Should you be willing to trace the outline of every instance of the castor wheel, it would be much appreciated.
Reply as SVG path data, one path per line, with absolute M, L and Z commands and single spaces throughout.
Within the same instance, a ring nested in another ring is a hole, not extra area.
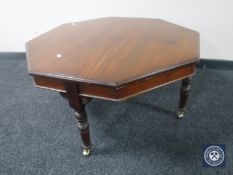
M 89 156 L 91 149 L 89 148 L 84 148 L 83 153 L 84 156 L 87 157 Z
M 179 119 L 183 118 L 184 116 L 185 110 L 181 110 L 179 109 L 176 114 L 176 118 Z

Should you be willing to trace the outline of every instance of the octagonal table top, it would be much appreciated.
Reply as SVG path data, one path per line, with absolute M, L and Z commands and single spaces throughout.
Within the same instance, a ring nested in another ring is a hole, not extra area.
M 29 73 L 33 75 L 38 75 L 80 82 L 91 83 L 112 86 L 117 86 L 150 76 L 180 66 L 198 61 L 199 57 L 199 36 L 198 32 L 158 19 L 136 18 L 110 17 L 79 22 L 63 24 L 31 40 L 26 43 L 26 49 L 28 69 Z

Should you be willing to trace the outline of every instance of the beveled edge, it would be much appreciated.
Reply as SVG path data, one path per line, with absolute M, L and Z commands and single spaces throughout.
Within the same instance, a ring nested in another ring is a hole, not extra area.
M 76 77 L 68 76 L 60 74 L 55 74 L 45 73 L 35 72 L 28 70 L 29 75 L 46 76 L 44 77 L 54 78 L 73 81 L 84 83 L 94 84 L 106 86 L 115 87 L 122 86 L 129 83 L 155 75 L 166 71 L 172 69 L 183 66 L 189 64 L 197 62 L 199 62 L 199 58 L 196 58 L 191 60 L 183 62 L 183 63 L 165 67 L 162 69 L 139 76 L 131 78 L 127 80 L 125 80 L 118 82 L 108 82 L 96 80 L 82 78 L 80 77 Z
M 177 68 L 177 67 L 192 63 L 199 62 L 200 58 L 200 42 L 198 41 L 198 46 L 199 49 L 197 58 L 194 58 L 184 62 L 170 66 L 165 67 L 161 69 L 139 76 L 130 78 L 129 79 L 117 82 L 112 82 L 102 81 L 91 79 L 87 79 L 79 77 L 76 77 L 59 74 L 42 73 L 29 70 L 30 67 L 28 57 L 29 59 L 28 52 L 28 43 L 33 40 L 40 36 L 40 35 L 30 40 L 25 43 L 26 49 L 26 55 L 27 65 L 29 75 L 33 75 L 44 76 L 51 78 L 63 79 L 68 80 L 84 83 L 87 83 L 100 85 L 114 87 L 122 86 L 122 85 L 135 81 L 152 76 L 159 73 L 166 71 L 170 69 Z M 159 18 L 155 18 L 135 17 L 119 17 L 107 16 L 105 17 L 104 17 L 92 19 L 77 21 L 77 23 L 84 22 L 86 22 L 94 20 L 99 20 L 109 18 L 125 18 L 144 19 L 151 19 L 158 20 L 175 25 L 195 33 L 198 37 L 198 39 L 199 41 L 200 40 L 200 36 L 199 32 L 196 31 L 189 28 L 184 27 L 184 26 L 173 23 Z M 59 25 L 54 28 L 53 28 L 46 32 L 46 33 L 54 29 L 63 25 L 69 24 L 74 22 L 68 22 Z M 42 35 L 45 33 L 41 34 Z
M 91 84 L 83 83 L 67 80 L 62 80 L 54 78 L 39 76 L 33 76 L 34 87 L 35 86 L 39 88 L 43 88 L 60 92 L 65 92 L 65 87 L 63 87 L 65 82 L 67 82 L 76 83 L 79 88 L 80 92 L 80 96 L 104 99 L 114 101 L 121 101 L 134 96 L 155 88 L 158 87 L 162 86 L 169 83 L 169 82 L 173 82 L 186 77 L 187 76 L 191 76 L 195 74 L 196 63 L 192 63 L 187 65 L 186 65 L 157 74 L 153 76 L 126 84 L 123 86 L 116 87 L 104 86 L 95 84 Z M 174 76 L 169 76 L 173 74 L 174 71 Z M 136 88 L 133 88 L 134 84 Z M 51 81 L 53 82 L 51 85 Z

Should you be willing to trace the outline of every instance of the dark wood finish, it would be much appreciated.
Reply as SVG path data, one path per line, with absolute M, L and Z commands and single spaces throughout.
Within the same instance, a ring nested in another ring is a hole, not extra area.
M 81 137 L 84 145 L 84 155 L 88 155 L 91 147 L 89 128 L 85 106 L 93 98 L 101 98 L 116 101 L 121 101 L 136 95 L 161 86 L 182 79 L 182 86 L 180 94 L 180 102 L 177 117 L 179 118 L 183 117 L 190 86 L 190 77 L 194 75 L 195 71 L 195 66 L 199 59 L 199 34 L 189 29 L 158 19 L 128 18 L 104 18 L 82 22 L 64 24 L 26 43 L 27 55 L 27 61 L 29 74 L 33 76 L 35 86 L 52 90 L 59 91 L 63 97 L 67 98 L 71 107 L 75 110 Z
M 184 115 L 185 109 L 186 111 L 186 106 L 188 98 L 190 92 L 191 84 L 191 77 L 187 77 L 187 78 L 182 79 L 182 85 L 180 91 L 180 95 L 179 106 L 178 110 L 177 115 L 178 118 L 182 118 Z
M 180 90 L 180 96 L 179 109 L 184 110 L 185 110 L 186 105 L 190 90 L 191 86 L 191 77 L 189 77 L 182 80 L 182 86 Z
M 156 19 L 130 18 L 105 18 L 75 23 L 70 23 L 64 24 L 26 43 L 27 54 L 27 58 L 29 73 L 33 75 L 42 75 L 44 76 L 89 83 L 116 86 L 147 77 L 156 74 L 162 70 L 167 70 L 197 61 L 199 57 L 199 34 L 191 30 L 162 20 Z
M 85 105 L 89 103 L 90 102 L 92 98 L 84 96 L 80 96 L 80 94 L 79 94 L 81 101 L 81 103 Z M 59 92 L 62 97 L 67 99 L 67 93 L 63 92 Z M 78 87 L 78 84 L 77 85 Z
M 91 148 L 90 136 L 89 131 L 89 126 L 85 109 L 85 105 L 83 104 L 82 103 L 79 94 L 78 86 L 74 83 L 68 82 L 65 83 L 65 87 L 67 94 L 67 96 L 70 107 L 71 107 L 76 111 L 75 113 L 77 120 L 78 125 L 80 132 L 81 137 L 84 145 L 84 148 L 89 149 Z
M 151 77 L 145 78 L 141 80 L 126 84 L 127 85 L 116 87 L 118 88 L 114 88 L 103 86 L 86 84 L 82 83 L 79 85 L 80 89 L 80 95 L 93 97 L 107 99 L 115 101 L 121 101 L 139 94 L 155 88 L 175 81 L 191 75 L 194 73 L 195 65 L 196 64 L 191 64 L 185 66 L 168 71 L 162 73 Z
M 80 96 L 98 98 L 106 99 L 114 101 L 121 101 L 128 98 L 132 97 L 138 94 L 172 82 L 178 80 L 182 79 L 191 75 L 194 74 L 195 69 L 195 65 L 194 63 L 183 66 L 167 71 L 151 76 L 123 85 L 116 87 L 107 86 L 85 83 L 76 83 L 79 84 L 80 93 Z M 58 79 L 36 76 L 36 81 L 34 80 L 36 86 L 55 90 L 64 92 L 65 91 L 64 86 L 64 79 L 63 81 Z M 51 82 L 55 82 L 53 87 Z
M 44 88 L 57 91 L 62 92 L 66 92 L 64 84 L 64 80 L 61 80 L 53 78 L 42 76 L 33 76 L 34 85 L 37 87 Z

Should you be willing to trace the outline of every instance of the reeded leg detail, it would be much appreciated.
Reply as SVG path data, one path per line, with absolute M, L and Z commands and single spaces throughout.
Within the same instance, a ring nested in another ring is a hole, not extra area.
M 66 83 L 65 86 L 67 94 L 67 99 L 68 97 L 69 104 L 75 111 L 75 115 L 77 119 L 77 122 L 80 133 L 81 138 L 83 142 L 83 148 L 84 146 L 83 154 L 84 156 L 88 156 L 90 154 L 91 146 L 92 146 L 91 144 L 89 130 L 89 126 L 85 109 L 85 105 L 79 95 L 78 85 L 74 83 Z
M 186 108 L 187 101 L 189 94 L 191 86 L 191 77 L 189 77 L 182 80 L 182 86 L 180 90 L 180 94 L 179 107 L 177 112 L 176 115 L 177 118 L 183 118 L 184 116 L 184 115 Z

